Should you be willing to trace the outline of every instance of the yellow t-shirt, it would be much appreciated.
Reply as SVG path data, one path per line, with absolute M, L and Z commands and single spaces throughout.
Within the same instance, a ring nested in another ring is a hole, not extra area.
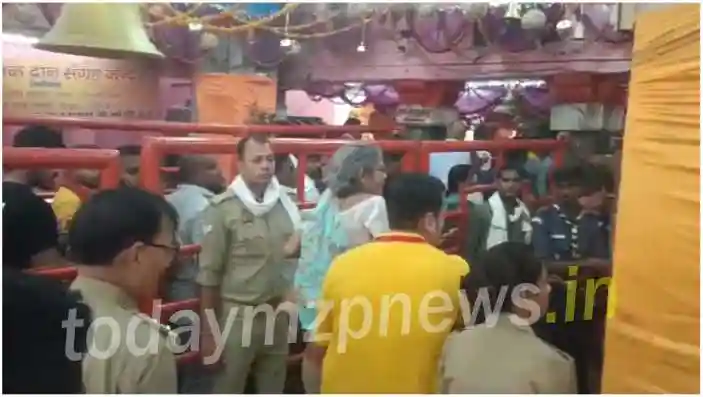
M 331 266 L 323 284 L 322 297 L 318 305 L 318 322 L 316 340 L 327 347 L 323 368 L 321 393 L 433 393 L 437 391 L 437 367 L 444 342 L 458 317 L 459 309 L 460 279 L 469 272 L 469 265 L 460 257 L 451 256 L 428 244 L 420 236 L 398 233 L 383 235 L 376 241 L 357 247 L 337 257 Z
M 71 190 L 65 187 L 60 187 L 57 191 L 51 204 L 53 210 L 57 218 L 59 225 L 59 229 L 61 233 L 65 233 L 73 217 L 81 205 L 81 198 Z

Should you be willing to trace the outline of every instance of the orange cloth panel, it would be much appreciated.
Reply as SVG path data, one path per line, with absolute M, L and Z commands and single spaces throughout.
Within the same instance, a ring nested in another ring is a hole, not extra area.
M 237 125 L 250 124 L 253 113 L 276 113 L 276 82 L 268 77 L 255 75 L 215 74 L 198 74 L 195 80 L 195 88 L 198 123 L 213 123 Z M 221 169 L 227 180 L 231 181 L 234 177 L 233 171 L 235 157 L 231 155 L 217 156 Z M 208 136 L 221 139 L 224 135 L 198 134 L 202 136 Z
M 699 393 L 700 262 L 699 235 L 700 195 L 700 98 L 699 89 L 700 69 L 699 5 L 674 5 L 640 14 L 637 19 L 619 198 L 614 259 L 614 280 L 617 296 L 610 302 L 614 304 L 614 315 L 607 324 L 603 393 Z

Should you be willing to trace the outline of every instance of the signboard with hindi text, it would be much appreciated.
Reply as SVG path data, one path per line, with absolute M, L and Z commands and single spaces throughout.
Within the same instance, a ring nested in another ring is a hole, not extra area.
M 3 111 L 5 115 L 18 116 L 44 115 L 70 117 L 101 117 L 133 119 L 156 119 L 161 117 L 159 97 L 158 69 L 152 65 L 139 63 L 131 60 L 121 60 L 99 59 L 52 53 L 34 49 L 25 44 L 3 43 Z

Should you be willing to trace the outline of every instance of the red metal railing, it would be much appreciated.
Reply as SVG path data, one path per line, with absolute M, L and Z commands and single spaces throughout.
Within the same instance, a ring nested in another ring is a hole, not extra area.
M 117 187 L 119 184 L 121 169 L 119 154 L 116 150 L 100 149 L 59 149 L 2 147 L 3 156 L 2 160 L 3 168 L 14 169 L 101 169 L 101 188 L 105 189 Z M 70 179 L 65 182 L 71 184 Z
M 372 133 L 377 137 L 389 136 L 396 130 L 385 128 L 375 128 L 367 126 L 336 126 L 314 125 L 289 126 L 279 125 L 244 125 L 210 124 L 155 121 L 114 119 L 52 117 L 46 116 L 32 116 L 30 117 L 3 117 L 4 126 L 42 125 L 54 127 L 79 128 L 98 130 L 117 130 L 155 132 L 170 136 L 187 136 L 194 133 L 213 134 L 228 136 L 244 136 L 255 133 L 264 133 L 279 136 L 293 135 L 300 136 L 337 138 L 347 133 L 357 137 L 364 133 Z
M 562 163 L 565 152 L 568 146 L 568 142 L 561 140 L 493 140 L 489 141 L 423 141 L 421 146 L 419 155 L 420 159 L 419 172 L 429 172 L 430 153 L 487 151 L 494 154 L 507 151 L 518 150 L 545 151 L 550 151 L 554 153 L 554 164 L 558 166 Z
M 321 126 L 236 126 L 227 125 L 113 120 L 30 117 L 32 118 L 4 118 L 4 125 L 40 124 L 58 127 L 79 127 L 100 130 L 126 130 L 160 132 L 166 135 L 181 137 L 145 137 L 143 146 L 141 170 L 142 186 L 155 192 L 162 193 L 160 166 L 162 157 L 166 154 L 235 154 L 238 139 L 229 137 L 247 135 L 253 133 L 266 133 L 282 136 L 287 135 L 332 136 L 352 133 L 371 132 L 375 134 L 391 133 L 390 129 L 378 130 L 354 126 L 337 127 Z M 553 150 L 555 166 L 561 163 L 567 142 L 542 140 L 453 142 L 390 141 L 376 140 L 377 144 L 386 152 L 403 154 L 402 167 L 404 171 L 428 172 L 430 153 L 484 150 L 500 154 L 507 150 Z M 3 148 L 3 164 L 19 168 L 103 168 L 102 185 L 107 188 L 117 186 L 120 172 L 119 160 L 116 152 L 96 149 L 25 149 Z M 308 154 L 331 154 L 348 140 L 317 140 L 286 138 L 277 138 L 272 140 L 274 152 L 299 155 L 298 176 L 298 196 L 302 207 L 309 206 L 304 200 L 304 174 Z M 199 310 L 199 300 L 191 300 L 161 304 L 161 322 L 167 321 L 175 312 L 182 310 Z M 459 210 L 447 215 L 459 220 L 459 242 L 465 233 L 469 214 L 467 200 L 460 200 Z M 36 273 L 71 281 L 77 273 L 73 268 L 44 269 Z M 182 255 L 195 255 L 201 247 L 195 245 L 182 248 Z M 110 160 L 87 160 L 92 153 L 109 153 Z M 190 133 L 220 134 L 223 138 L 185 137 Z M 198 360 L 198 352 L 190 352 L 179 357 L 181 361 Z M 483 191 L 492 186 L 473 186 L 462 192 Z M 453 247 L 451 251 L 456 252 L 459 248 Z M 101 161 L 108 165 L 100 167 Z M 32 154 L 28 157 L 21 152 Z
M 180 138 L 160 137 L 145 137 L 143 141 L 140 172 L 141 183 L 143 187 L 156 193 L 162 194 L 161 173 L 161 159 L 168 154 L 236 154 L 237 138 L 230 138 L 184 137 Z M 297 169 L 297 192 L 300 206 L 304 208 L 309 207 L 311 203 L 306 203 L 304 197 L 304 184 L 307 161 L 307 155 L 314 154 L 331 154 L 341 146 L 350 142 L 346 140 L 334 140 L 324 139 L 316 140 L 289 138 L 273 138 L 272 142 L 273 152 L 297 155 L 299 163 Z M 417 168 L 418 160 L 417 153 L 420 146 L 420 141 L 374 141 L 384 152 L 402 154 L 401 167 L 406 171 L 411 171 Z M 236 176 L 236 160 L 232 172 Z
M 561 165 L 568 145 L 568 141 L 558 140 L 494 140 L 490 141 L 422 141 L 418 155 L 418 172 L 428 173 L 430 168 L 430 155 L 434 153 L 461 152 L 488 151 L 503 158 L 506 151 L 519 150 L 546 151 L 552 152 L 555 166 Z M 458 210 L 450 211 L 445 214 L 445 220 L 459 225 L 458 232 L 454 241 L 444 247 L 447 252 L 456 253 L 460 251 L 462 242 L 467 231 L 469 212 L 467 197 L 471 193 L 492 191 L 496 186 L 490 185 L 474 185 L 462 190 Z

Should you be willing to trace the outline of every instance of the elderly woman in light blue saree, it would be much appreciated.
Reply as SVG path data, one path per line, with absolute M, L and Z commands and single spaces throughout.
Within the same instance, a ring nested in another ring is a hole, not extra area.
M 389 231 L 385 202 L 381 194 L 386 177 L 382 152 L 379 147 L 371 143 L 353 142 L 343 146 L 336 151 L 329 162 L 325 181 L 328 189 L 322 194 L 316 207 L 304 223 L 301 246 L 301 254 L 294 281 L 299 307 L 298 311 L 302 329 L 306 332 L 312 332 L 316 317 L 315 302 L 319 298 L 323 281 L 331 263 L 336 256 L 351 248 L 370 241 L 380 234 Z M 325 351 L 311 343 L 307 348 L 303 363 L 303 380 L 307 393 L 319 393 L 321 358 Z

